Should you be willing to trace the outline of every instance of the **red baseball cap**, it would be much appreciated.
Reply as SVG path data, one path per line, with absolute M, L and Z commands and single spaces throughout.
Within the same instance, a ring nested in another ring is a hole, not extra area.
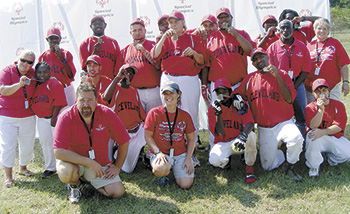
M 321 78 L 318 78 L 320 79 L 316 79 L 313 83 L 312 86 L 312 90 L 315 91 L 318 87 L 325 86 L 329 88 L 329 84 L 328 83 L 325 79 Z
M 165 14 L 162 14 L 162 15 L 158 17 L 158 19 L 157 23 L 159 24 L 159 22 L 163 19 L 168 19 L 169 15 Z
M 216 17 L 217 17 L 223 13 L 225 13 L 231 16 L 232 16 L 232 15 L 229 9 L 225 7 L 223 7 L 219 8 L 216 12 Z
M 144 28 L 145 26 L 145 25 L 144 21 L 140 18 L 136 18 L 134 19 L 133 19 L 130 25 L 130 26 L 136 24 L 141 24 Z
M 218 23 L 217 22 L 217 19 L 212 15 L 210 14 L 205 15 L 202 19 L 201 26 L 204 22 L 208 21 L 214 24 Z
M 61 38 L 61 33 L 59 29 L 54 27 L 50 28 L 47 32 L 47 38 L 49 38 L 51 36 L 56 36 Z
M 103 21 L 105 23 L 104 17 L 100 15 L 94 15 L 91 20 L 91 25 L 95 20 L 99 19 Z
M 265 22 L 269 20 L 273 20 L 277 23 L 278 23 L 277 19 L 272 15 L 267 15 L 263 18 L 262 25 L 264 27 Z
M 267 54 L 264 49 L 259 47 L 260 48 L 254 48 L 251 52 L 251 60 L 253 61 L 254 56 L 259 53 L 261 53 L 267 55 Z
M 171 17 L 172 18 L 179 20 L 184 20 L 184 15 L 179 11 L 172 11 L 168 18 L 167 19 L 168 21 Z
M 89 64 L 87 63 L 91 61 L 99 65 L 102 65 L 102 61 L 100 57 L 97 55 L 90 55 L 87 59 L 86 63 L 84 64 Z
M 223 78 L 219 78 L 221 79 L 217 79 L 215 82 L 215 88 L 213 91 L 217 90 L 215 89 L 223 88 L 229 89 L 231 88 L 231 84 L 230 83 L 227 79 Z

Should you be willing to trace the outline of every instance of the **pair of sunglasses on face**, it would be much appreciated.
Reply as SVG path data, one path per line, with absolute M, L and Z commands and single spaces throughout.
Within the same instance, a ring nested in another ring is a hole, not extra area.
M 20 58 L 20 61 L 24 63 L 26 62 L 27 63 L 31 65 L 32 63 L 33 65 L 33 61 L 30 61 L 23 58 Z

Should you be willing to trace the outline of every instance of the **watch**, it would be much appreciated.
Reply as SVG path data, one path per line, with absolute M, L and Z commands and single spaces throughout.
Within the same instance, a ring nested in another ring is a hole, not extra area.
M 156 155 L 160 153 L 161 152 L 158 148 L 154 153 Z

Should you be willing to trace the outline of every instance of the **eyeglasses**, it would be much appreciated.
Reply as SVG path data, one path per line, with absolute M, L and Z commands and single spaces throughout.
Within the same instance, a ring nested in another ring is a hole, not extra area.
M 26 62 L 27 63 L 31 65 L 32 63 L 33 65 L 33 61 L 30 61 L 23 58 L 20 58 L 20 61 L 24 63 Z

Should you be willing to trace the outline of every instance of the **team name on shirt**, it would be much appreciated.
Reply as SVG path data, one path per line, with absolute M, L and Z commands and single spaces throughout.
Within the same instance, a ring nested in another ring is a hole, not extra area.
M 36 96 L 32 98 L 32 103 L 34 104 L 40 102 L 50 103 L 49 102 L 49 97 L 46 95 L 38 95 L 40 96 Z
M 118 112 L 125 110 L 134 110 L 138 111 L 139 110 L 139 106 L 134 104 L 135 103 L 129 102 L 121 102 L 118 106 Z
M 224 123 L 224 127 L 227 128 L 232 128 L 242 131 L 244 130 L 244 126 L 243 124 L 236 121 L 228 120 L 223 120 Z
M 240 46 L 235 46 L 237 45 L 233 46 L 231 43 L 231 45 L 223 46 L 218 48 L 214 50 L 214 54 L 215 58 L 216 58 L 224 54 L 231 53 L 237 53 L 243 56 L 244 55 L 244 51 L 242 47 Z
M 272 91 L 268 91 L 265 89 L 260 89 L 262 90 L 257 90 L 251 93 L 250 96 L 250 102 L 253 101 L 258 98 L 268 98 L 276 100 L 278 103 L 280 99 L 280 94 L 277 92 Z
M 181 56 L 182 54 L 182 49 L 178 49 L 174 50 L 170 50 L 164 54 L 163 58 L 161 59 L 166 59 L 172 56 Z
M 129 64 L 131 64 L 135 62 L 140 62 L 138 63 L 142 62 L 151 64 L 147 59 L 145 56 L 131 56 L 126 62 Z
M 50 70 L 51 68 L 51 73 L 58 73 L 63 74 L 63 67 L 60 66 L 56 66 L 55 65 L 51 66 Z
M 111 61 L 115 61 L 115 56 L 114 54 L 104 50 L 102 50 L 99 52 L 99 56 L 102 58 L 107 58 L 111 60 Z
M 328 121 L 325 121 L 323 119 L 320 125 L 320 128 L 323 129 L 328 128 Z

